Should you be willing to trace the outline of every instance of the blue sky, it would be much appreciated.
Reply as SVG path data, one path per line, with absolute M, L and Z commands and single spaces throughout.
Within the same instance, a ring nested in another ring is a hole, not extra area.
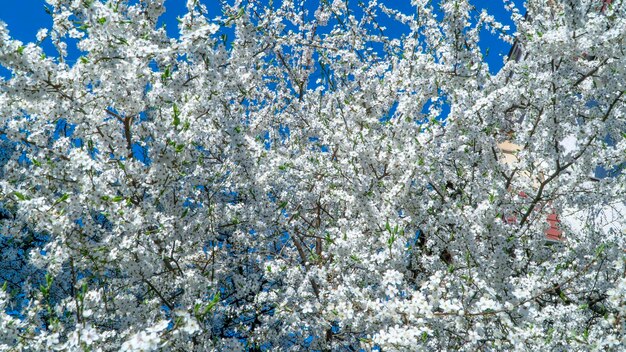
M 36 32 L 41 28 L 50 28 L 52 20 L 43 7 L 47 5 L 44 0 L 3 0 L 2 5 L 2 11 L 0 15 L 0 20 L 6 22 L 12 37 L 25 42 L 35 41 Z M 485 31 L 481 44 L 484 53 L 489 47 L 489 54 L 486 59 L 493 74 L 502 66 L 502 58 L 508 53 L 510 46 Z M 178 35 L 176 18 L 182 15 L 186 10 L 186 0 L 166 0 L 165 4 L 167 11 L 160 21 L 167 26 L 168 34 L 174 38 Z M 477 10 L 486 9 L 499 20 L 506 24 L 511 25 L 508 12 L 504 8 L 502 1 L 498 0 L 471 0 L 472 4 L 476 6 Z M 381 0 L 380 2 L 390 7 L 400 9 L 407 12 L 411 11 L 410 0 Z M 219 0 L 201 0 L 214 15 L 219 15 Z M 387 24 L 389 36 L 399 36 L 403 29 L 399 26 Z M 54 56 L 55 52 L 50 44 L 44 42 L 44 48 L 49 56 Z M 306 0 L 306 7 L 314 9 L 320 0 Z M 523 4 L 522 0 L 515 1 L 521 8 Z M 75 53 L 70 52 L 70 56 L 80 56 Z M 279 4 L 279 0 L 274 1 Z

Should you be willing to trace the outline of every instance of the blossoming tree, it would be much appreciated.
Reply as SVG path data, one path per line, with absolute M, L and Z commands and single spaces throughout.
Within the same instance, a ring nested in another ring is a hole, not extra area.
M 518 31 L 514 33 L 485 12 L 476 11 L 469 0 L 412 1 L 413 13 L 400 13 L 375 0 L 355 5 L 342 0 L 322 1 L 314 12 L 307 13 L 298 1 L 268 2 L 236 1 L 223 5 L 223 16 L 211 19 L 201 1 L 189 0 L 175 40 L 156 24 L 165 9 L 162 0 L 47 0 L 54 25 L 37 36 L 51 39 L 59 55 L 47 58 L 38 43 L 20 43 L 0 24 L 0 65 L 11 73 L 0 81 L 0 106 L 4 151 L 13 153 L 3 165 L 0 183 L 2 258 L 20 265 L 3 264 L 0 274 L 5 283 L 0 295 L 0 351 L 299 350 L 513 350 L 617 350 L 626 343 L 625 217 L 597 216 L 597 209 L 618 208 L 626 198 L 624 174 L 594 182 L 588 179 L 597 165 L 620 165 L 626 159 L 626 4 L 620 0 L 608 5 L 596 0 L 561 1 L 528 0 L 528 21 L 512 3 L 505 2 Z M 478 43 L 484 28 L 499 33 L 502 40 L 523 46 L 526 59 L 508 61 L 497 75 L 490 74 Z M 546 214 L 553 209 L 578 221 L 561 224 L 566 241 L 545 245 Z M 407 36 L 389 38 L 379 20 L 384 16 L 407 27 Z M 506 141 L 522 147 L 508 164 L 498 146 Z M 67 45 L 75 42 L 82 55 L 74 62 L 67 58 Z

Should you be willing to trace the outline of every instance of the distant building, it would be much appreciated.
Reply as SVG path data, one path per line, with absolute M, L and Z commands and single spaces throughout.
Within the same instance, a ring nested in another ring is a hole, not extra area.
M 613 223 L 621 219 L 626 212 L 626 202 L 618 205 L 613 204 L 609 207 L 589 211 L 589 214 L 570 216 L 565 219 L 568 224 L 573 227 L 578 227 L 583 225 L 586 221 L 585 217 L 593 217 L 602 218 L 603 222 L 607 224 Z M 551 208 L 546 215 L 546 228 L 544 232 L 547 242 L 559 242 L 565 240 L 565 235 L 560 225 L 562 218 Z M 521 146 L 507 140 L 497 145 L 504 156 L 503 161 L 509 164 L 517 161 L 516 154 L 523 149 Z M 606 167 L 598 166 L 595 173 L 590 179 L 596 181 L 601 178 L 615 176 L 624 168 L 624 163 L 607 171 Z M 513 60 L 518 62 L 526 59 L 527 54 L 525 52 L 522 44 L 516 40 L 509 52 L 508 59 Z M 503 219 L 508 223 L 513 224 L 518 222 L 517 216 L 512 214 L 506 214 Z M 603 2 L 600 11 L 604 12 L 612 2 L 612 0 L 599 0 Z M 607 228 L 602 228 L 603 231 L 619 231 L 624 232 L 624 229 L 617 229 L 607 226 Z M 549 1 L 549 5 L 556 11 L 559 5 L 553 1 Z M 540 180 L 532 180 L 531 176 L 526 174 L 535 186 L 538 186 Z M 520 196 L 524 198 L 528 197 L 525 193 L 520 192 Z M 506 80 L 515 79 L 511 74 Z M 525 14 L 525 19 L 530 20 L 529 15 Z

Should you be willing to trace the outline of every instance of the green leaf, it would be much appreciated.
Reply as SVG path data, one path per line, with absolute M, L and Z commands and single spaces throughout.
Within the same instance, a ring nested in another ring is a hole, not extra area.
M 128 41 L 125 38 L 121 37 L 120 37 L 113 35 L 113 36 L 118 42 L 120 44 L 128 45 Z
M 170 66 L 168 65 L 165 69 L 164 73 L 161 76 L 162 81 L 166 82 L 165 81 L 171 76 Z
M 208 304 L 203 313 L 203 315 L 205 315 L 219 302 L 220 298 L 220 292 L 218 291 L 215 295 L 210 303 Z
M 24 46 L 19 46 L 17 50 L 17 53 L 20 55 L 22 55 L 25 48 Z
M 69 200 L 69 195 L 68 193 L 64 193 L 57 201 L 55 201 L 54 205 L 58 204 L 67 200 L 68 198 Z
M 123 196 L 122 196 L 116 196 L 111 199 L 114 202 L 120 202 L 125 199 L 124 198 Z
M 48 287 L 51 287 L 53 279 L 52 275 L 49 273 L 47 273 L 45 277 L 46 283 Z
M 18 200 L 23 201 L 28 199 L 28 197 L 21 193 L 16 191 L 15 193 L 14 191 L 14 194 Z
M 180 120 L 179 115 L 180 117 L 180 111 L 177 105 L 178 104 L 173 104 L 173 122 L 172 124 L 176 127 L 180 124 Z
M 388 242 L 388 246 L 391 250 L 391 246 L 392 248 L 394 241 L 395 243 L 396 238 L 395 234 L 392 234 L 388 239 L 387 244 Z
M 107 19 L 103 17 L 100 18 L 96 21 L 100 24 L 102 24 L 106 23 Z
M 605 244 L 601 244 L 596 250 L 596 256 L 599 256 L 604 252 L 605 248 Z

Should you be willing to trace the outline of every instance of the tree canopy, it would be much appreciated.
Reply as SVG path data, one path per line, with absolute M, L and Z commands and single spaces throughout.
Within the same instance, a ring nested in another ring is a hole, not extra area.
M 221 16 L 211 19 L 202 1 L 187 0 L 188 11 L 179 21 L 180 38 L 170 38 L 157 21 L 165 10 L 164 0 L 47 0 L 54 27 L 39 31 L 37 43 L 20 43 L 0 22 L 0 65 L 10 73 L 0 80 L 1 142 L 6 156 L 0 174 L 0 280 L 0 351 L 72 351 L 345 350 L 422 351 L 443 350 L 618 350 L 626 344 L 625 175 L 619 171 L 626 160 L 626 4 L 621 0 L 606 4 L 599 0 L 528 0 L 524 10 L 505 0 L 515 31 L 465 0 L 411 0 L 412 11 L 396 11 L 383 1 L 323 0 L 310 12 L 297 0 L 223 2 Z M 524 50 L 520 60 L 507 59 L 498 74 L 491 74 L 479 44 L 486 29 Z M 564 240 L 546 244 L 546 215 L 559 214 Z M 395 38 L 385 33 L 381 17 L 405 27 L 408 33 Z M 498 146 L 506 142 L 519 146 L 511 163 Z M 46 57 L 40 42 L 50 39 L 59 54 Z M 611 177 L 591 179 L 597 166 L 613 170 Z M 68 60 L 68 45 L 76 45 L 82 56 Z

